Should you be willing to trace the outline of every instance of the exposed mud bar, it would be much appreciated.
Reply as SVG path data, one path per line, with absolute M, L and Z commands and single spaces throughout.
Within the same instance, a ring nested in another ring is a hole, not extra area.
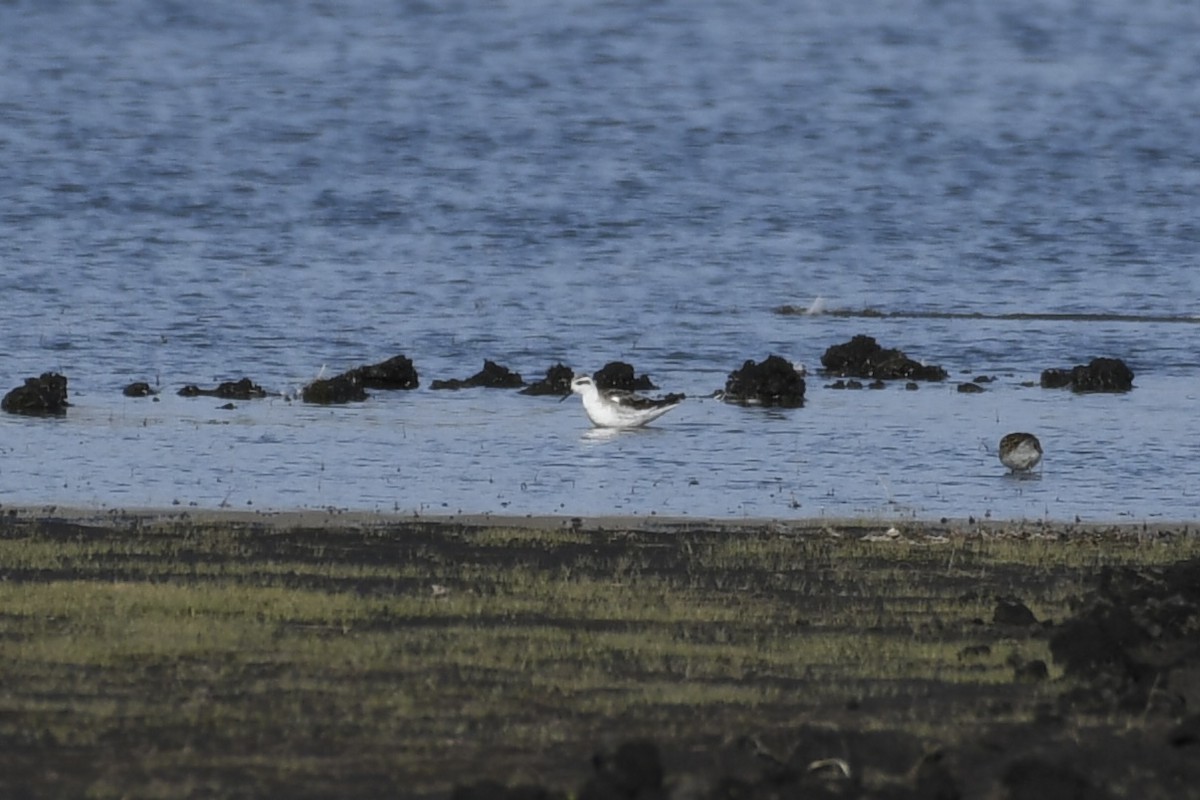
M 952 319 L 975 320 L 1028 321 L 1112 322 L 1183 324 L 1200 324 L 1200 316 L 1188 315 L 1127 314 L 1103 312 L 1099 313 L 1047 312 L 1007 312 L 1003 313 L 930 311 L 910 310 L 889 311 L 868 308 L 858 309 L 830 309 L 821 301 L 807 307 L 784 305 L 775 308 L 774 313 L 784 316 L 804 316 L 823 315 L 848 318 L 893 319 Z

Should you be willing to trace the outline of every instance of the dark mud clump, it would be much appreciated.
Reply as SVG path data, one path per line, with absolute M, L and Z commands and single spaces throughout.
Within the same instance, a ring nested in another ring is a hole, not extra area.
M 369 397 L 361 383 L 352 371 L 326 379 L 316 379 L 301 389 L 301 399 L 307 403 L 325 405 L 364 401 Z
M 978 797 L 1017 798 L 1157 798 L 1194 797 L 1200 774 L 1200 559 L 1157 568 L 1104 567 L 1096 588 L 1075 606 L 1072 616 L 1061 623 L 1040 622 L 1024 602 L 1012 596 L 998 598 L 991 626 L 1004 641 L 1049 637 L 1049 649 L 1064 675 L 1057 702 L 1040 703 L 1029 721 L 982 724 L 975 732 L 941 742 L 901 730 L 878 726 L 804 724 L 766 734 L 730 732 L 722 743 L 692 754 L 672 752 L 670 740 L 634 739 L 595 754 L 575 796 L 591 800 L 669 796 L 718 800 L 777 797 L 932 799 Z M 490 788 L 494 797 L 562 797 L 555 789 L 527 786 L 508 788 L 494 782 L 459 786 L 452 797 L 473 798 Z M 1045 662 L 1013 659 L 1017 685 L 1051 686 Z M 978 645 L 963 650 L 959 658 L 991 652 L 991 646 Z M 982 711 L 980 718 L 1012 712 L 1004 703 Z
M 450 796 L 450 800 L 568 800 L 568 796 L 565 792 L 552 790 L 532 784 L 526 784 L 509 787 L 495 780 L 485 779 L 475 783 L 456 786 Z
M 1077 365 L 1071 369 L 1051 368 L 1041 372 L 1040 383 L 1043 388 L 1060 388 L 1069 386 L 1074 392 L 1084 393 L 1101 392 L 1110 392 L 1117 393 L 1130 391 L 1133 387 L 1134 372 L 1120 359 L 1112 358 L 1096 358 L 1086 365 Z
M 503 388 L 508 389 L 524 387 L 524 381 L 519 373 L 513 372 L 506 367 L 489 360 L 485 360 L 483 370 L 464 380 L 454 379 L 433 381 L 430 388 L 434 390 L 456 390 L 466 388 Z
M 658 746 L 651 740 L 633 740 L 622 743 L 611 752 L 600 751 L 593 755 L 592 761 L 593 773 L 583 785 L 577 796 L 591 799 L 658 797 L 663 796 L 664 770 Z
M 665 772 L 658 744 L 648 739 L 637 739 L 624 742 L 612 749 L 595 752 L 591 760 L 592 774 L 586 778 L 578 792 L 572 795 L 580 800 L 632 800 L 638 798 L 649 800 L 669 797 L 664 784 Z M 451 795 L 451 800 L 567 800 L 567 793 L 535 785 L 507 787 L 495 781 L 486 780 L 456 786 Z M 699 798 L 710 795 L 694 795 Z
M 26 378 L 24 384 L 9 391 L 0 402 L 0 409 L 13 414 L 36 416 L 64 416 L 69 405 L 67 398 L 67 377 L 57 373 L 47 372 L 36 378 Z
M 583 800 L 627 800 L 631 798 L 695 798 L 699 800 L 739 800 L 755 798 L 838 798 L 883 797 L 898 799 L 962 798 L 960 778 L 945 764 L 941 750 L 927 750 L 915 736 L 885 732 L 859 732 L 814 726 L 795 729 L 785 747 L 772 748 L 753 735 L 730 736 L 725 743 L 703 757 L 703 762 L 684 763 L 682 772 L 668 773 L 659 744 L 650 739 L 633 739 L 592 755 L 591 770 L 573 796 Z M 455 800 L 474 800 L 478 798 L 560 798 L 566 795 L 549 788 L 534 786 L 505 787 L 491 780 L 456 786 L 451 796 Z M 888 794 L 873 793 L 862 784 L 864 772 L 887 777 Z
M 235 400 L 245 400 L 267 397 L 267 392 L 248 378 L 243 378 L 237 381 L 223 382 L 213 389 L 205 389 L 193 384 L 188 385 L 179 390 L 179 396 L 187 397 L 206 396 Z
M 123 396 L 138 398 L 158 395 L 158 393 L 148 382 L 133 382 L 124 387 L 123 392 Z
M 574 377 L 573 370 L 560 363 L 547 369 L 545 377 L 521 390 L 520 394 L 536 396 L 568 396 L 571 392 L 570 383 Z
M 1174 713 L 1200 710 L 1200 561 L 1190 561 L 1152 570 L 1106 567 L 1101 572 L 1097 589 L 1081 602 L 1076 614 L 1057 628 L 1049 643 L 1054 660 L 1063 666 L 1064 674 L 1082 682 L 1084 687 L 1066 697 L 1076 705 L 1104 710 L 1115 706 L 1128 710 L 1142 710 L 1157 704 Z
M 886 349 L 880 346 L 873 337 L 859 334 L 853 337 L 849 342 L 829 347 L 820 359 L 826 371 L 835 376 L 868 378 L 888 380 L 895 379 L 941 381 L 947 377 L 946 371 L 939 366 L 922 364 L 910 358 L 898 349 Z
M 419 387 L 419 377 L 412 360 L 401 354 L 381 362 L 352 369 L 340 376 L 356 382 L 365 389 L 388 390 L 411 390 Z
M 730 373 L 721 396 L 725 402 L 747 405 L 758 405 L 776 407 L 799 407 L 803 405 L 806 386 L 804 378 L 788 360 L 776 355 L 770 355 L 759 364 L 751 360 L 746 360 L 741 368 Z
M 411 360 L 402 353 L 384 361 L 351 369 L 332 378 L 315 380 L 301 389 L 301 398 L 304 402 L 325 405 L 365 401 L 368 397 L 367 388 L 382 390 L 410 390 L 419 387 L 419 376 Z
M 1072 370 L 1059 368 L 1048 368 L 1041 373 L 1040 380 L 1040 384 L 1042 388 L 1054 389 L 1066 387 L 1071 384 L 1071 378 Z
M 629 391 L 649 391 L 659 388 L 645 375 L 635 378 L 635 371 L 633 366 L 625 362 L 615 361 L 608 363 L 602 368 L 593 374 L 593 379 L 597 387 L 601 389 L 613 389 Z
M 1002 597 L 997 599 L 997 604 L 993 614 L 993 625 L 1027 627 L 1039 624 L 1037 618 L 1024 602 L 1014 597 Z

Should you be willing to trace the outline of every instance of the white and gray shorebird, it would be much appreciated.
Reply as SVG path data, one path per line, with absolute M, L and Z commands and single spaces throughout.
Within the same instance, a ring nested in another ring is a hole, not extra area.
M 1025 472 L 1030 470 L 1040 462 L 1043 452 L 1041 444 L 1037 437 L 1030 433 L 1018 432 L 1005 435 L 999 442 L 999 457 L 1002 463 L 1014 472 Z
M 625 390 L 598 388 L 591 376 L 584 375 L 573 378 L 570 391 L 581 396 L 585 412 L 595 426 L 605 428 L 634 428 L 643 426 L 678 406 L 685 397 L 680 394 L 671 394 L 659 399 L 653 399 Z

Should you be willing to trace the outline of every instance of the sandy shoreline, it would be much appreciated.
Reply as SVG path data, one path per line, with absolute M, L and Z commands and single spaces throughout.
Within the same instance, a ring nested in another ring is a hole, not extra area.
M 276 511 L 169 507 L 102 508 L 48 504 L 44 505 L 0 505 L 0 514 L 25 520 L 52 519 L 76 524 L 100 526 L 172 524 L 176 523 L 251 525 L 275 529 L 302 528 L 384 528 L 414 524 L 433 527 L 607 530 L 648 531 L 695 530 L 762 531 L 884 538 L 922 539 L 969 536 L 1009 536 L 1017 538 L 1104 537 L 1124 538 L 1200 535 L 1200 520 L 1119 521 L 1077 521 L 1042 519 L 1007 520 L 970 517 L 937 519 L 858 517 L 767 518 L 749 517 L 730 518 L 642 515 L 594 515 L 434 514 L 396 513 L 334 509 L 305 509 Z

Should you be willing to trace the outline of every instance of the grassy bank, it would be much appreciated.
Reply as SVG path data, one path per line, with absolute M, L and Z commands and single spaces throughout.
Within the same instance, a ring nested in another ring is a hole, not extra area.
M 1037 626 L 993 625 L 998 596 L 1018 598 L 1041 620 L 1061 618 L 1101 566 L 1162 564 L 1200 555 L 1200 538 L 1180 533 L 1080 532 L 1038 528 L 1011 533 L 926 526 L 895 536 L 874 525 L 596 527 L 576 521 L 527 528 L 397 521 L 361 526 L 290 527 L 247 521 L 116 519 L 102 525 L 8 517 L 0 535 L 0 794 L 75 797 L 328 797 L 442 795 L 455 783 L 483 777 L 575 787 L 594 747 L 613 738 L 643 734 L 674 742 L 679 759 L 739 735 L 767 736 L 804 720 L 859 727 L 898 726 L 929 741 L 958 737 L 982 721 L 1029 719 L 1056 690 L 1058 673 Z M 1049 665 L 1049 681 L 1030 682 L 1021 667 L 1039 659 Z

